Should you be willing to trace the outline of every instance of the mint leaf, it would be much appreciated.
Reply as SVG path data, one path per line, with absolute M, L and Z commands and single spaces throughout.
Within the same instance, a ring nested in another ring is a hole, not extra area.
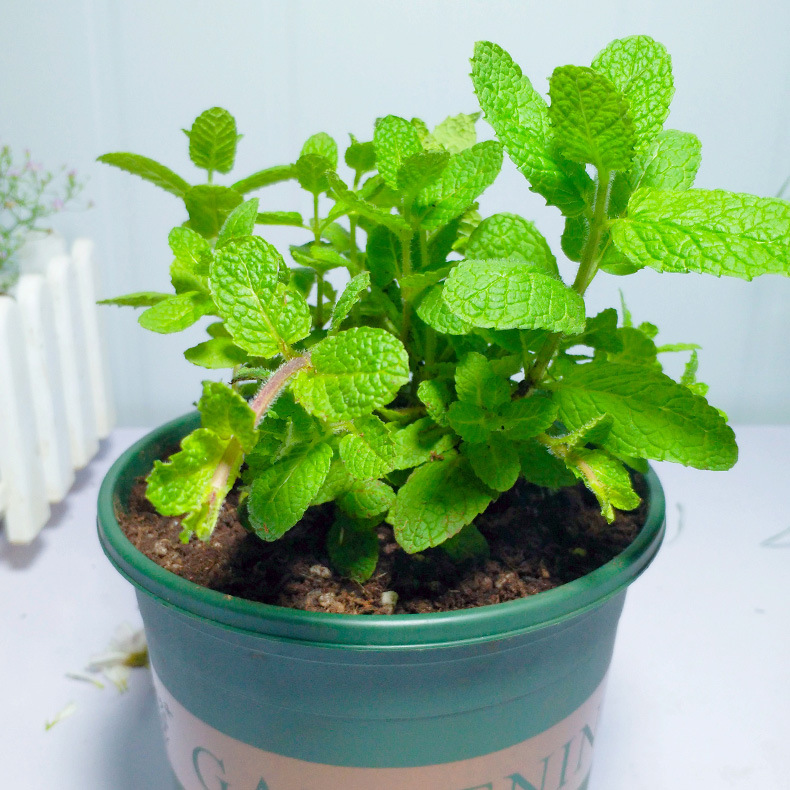
M 477 137 L 475 123 L 480 114 L 461 114 L 450 116 L 436 126 L 432 134 L 433 139 L 451 154 L 455 154 L 474 146 Z
M 332 461 L 332 450 L 326 442 L 313 445 L 307 444 L 295 448 L 286 457 L 263 470 L 252 483 L 248 500 L 248 510 L 251 524 L 256 534 L 265 541 L 272 541 L 279 538 L 299 521 L 324 482 Z
M 189 183 L 165 166 L 160 164 L 154 160 L 137 154 L 120 152 L 118 153 L 109 153 L 98 157 L 97 161 L 113 166 L 139 177 L 183 199 L 190 187 Z
M 667 460 L 702 469 L 725 470 L 736 462 L 737 450 L 733 433 L 720 414 L 703 399 L 658 371 L 641 366 L 606 362 L 579 365 L 567 373 L 560 382 L 550 385 L 559 407 L 559 418 L 570 431 L 604 415 L 609 415 L 613 422 L 610 432 L 603 444 L 605 448 L 614 453 L 658 460 Z
M 347 285 L 334 307 L 331 319 L 331 332 L 337 332 L 340 326 L 351 310 L 361 297 L 364 292 L 369 288 L 371 279 L 369 273 L 365 271 L 353 277 Z
M 667 117 L 674 90 L 670 56 L 663 46 L 648 36 L 638 35 L 612 41 L 593 61 L 592 68 L 607 78 L 627 100 L 633 124 L 638 147 L 648 144 L 661 129 Z
M 424 463 L 434 458 L 438 458 L 451 449 L 457 440 L 445 429 L 428 417 L 424 417 L 402 428 L 393 429 L 391 436 L 396 449 L 395 469 L 408 469 Z
M 182 439 L 180 451 L 171 456 L 167 462 L 155 461 L 153 469 L 147 479 L 146 496 L 162 515 L 174 516 L 188 514 L 182 523 L 181 540 L 186 543 L 194 532 L 200 540 L 207 540 L 213 531 L 223 502 L 238 476 L 243 457 L 242 448 L 235 438 L 223 439 L 211 430 L 201 427 Z
M 203 112 L 194 122 L 190 130 L 184 130 L 189 139 L 189 155 L 192 162 L 198 167 L 206 170 L 210 173 L 214 172 L 227 173 L 232 169 L 235 159 L 237 143 L 239 138 L 234 117 L 227 111 L 217 106 Z
M 447 409 L 451 399 L 450 393 L 446 382 L 439 380 L 423 380 L 418 387 L 417 394 L 420 400 L 425 406 L 429 417 L 439 425 L 445 427 L 449 424 L 447 421 Z
M 627 100 L 607 78 L 587 68 L 574 66 L 566 66 L 555 69 L 550 81 L 551 104 L 549 114 L 559 150 L 572 161 L 592 164 L 600 171 L 624 170 L 628 168 L 634 153 L 634 131 Z
M 304 227 L 304 221 L 302 217 L 298 212 L 286 211 L 278 211 L 274 212 L 262 212 L 258 213 L 255 222 L 261 225 L 280 225 L 298 227 Z
M 469 524 L 458 533 L 441 544 L 441 547 L 453 561 L 459 563 L 474 559 L 486 559 L 490 554 L 489 545 L 485 538 L 474 524 Z
M 464 456 L 468 458 L 475 474 L 488 487 L 501 492 L 510 490 L 516 482 L 521 471 L 519 455 L 514 444 L 500 434 L 492 433 L 485 444 L 464 444 L 461 449 Z
M 419 191 L 439 178 L 444 170 L 449 160 L 449 153 L 440 151 L 423 151 L 408 157 L 398 171 L 397 180 L 399 189 L 408 198 L 415 196 Z
M 251 236 L 241 240 L 234 240 L 216 252 L 211 266 L 210 285 L 217 307 L 237 345 L 254 355 L 268 357 L 287 351 L 288 345 L 306 337 L 310 333 L 311 321 L 308 304 L 299 293 L 288 291 L 278 280 L 278 272 L 284 264 L 278 251 L 259 236 Z
M 562 460 L 556 457 L 541 443 L 533 439 L 519 444 L 518 449 L 521 465 L 521 471 L 527 481 L 544 488 L 557 489 L 574 484 L 575 479 Z
M 389 115 L 378 120 L 375 127 L 373 143 L 376 155 L 376 160 L 379 173 L 389 187 L 398 189 L 398 175 L 401 168 L 409 158 L 424 151 L 418 133 L 409 121 L 397 116 Z
M 409 378 L 408 355 L 402 343 L 384 330 L 367 327 L 355 327 L 325 338 L 313 347 L 311 353 L 311 367 L 298 373 L 291 385 L 296 400 L 310 413 L 327 420 L 353 419 L 369 413 L 376 408 L 388 404 Z
M 546 102 L 534 89 L 519 67 L 501 47 L 490 42 L 477 42 L 472 63 L 472 78 L 481 108 L 512 160 L 529 181 L 531 189 L 544 197 L 549 205 L 558 206 L 567 217 L 578 214 L 585 209 L 592 183 L 581 166 L 563 159 L 554 147 Z
M 236 438 L 245 453 L 251 452 L 257 442 L 258 434 L 255 426 L 256 415 L 245 399 L 240 394 L 221 382 L 203 381 L 203 395 L 197 405 L 200 414 L 202 426 L 224 439 Z
M 211 257 L 211 246 L 205 238 L 195 231 L 185 226 L 179 226 L 172 229 L 168 236 L 168 242 L 173 254 L 182 265 L 197 276 L 205 278 L 208 274 L 208 270 Z
M 369 231 L 366 246 L 367 268 L 369 269 L 372 282 L 382 288 L 388 285 L 398 274 L 401 264 L 401 243 L 397 235 L 382 225 L 377 225 Z
M 472 325 L 452 313 L 442 297 L 443 285 L 436 285 L 425 290 L 424 294 L 416 304 L 417 315 L 430 327 L 444 334 L 453 335 L 466 335 L 472 330 Z
M 454 314 L 475 326 L 500 329 L 519 328 L 542 328 L 573 334 L 584 328 L 584 303 L 581 297 L 555 278 L 532 271 L 521 262 L 494 260 L 490 261 L 464 261 L 453 268 L 444 286 L 443 297 L 447 305 Z
M 321 504 L 338 499 L 360 481 L 353 477 L 339 458 L 335 457 L 331 464 L 327 475 L 317 493 L 311 501 L 311 506 Z M 279 441 L 275 452 L 279 451 Z M 260 440 L 258 448 L 261 444 Z
M 450 404 L 448 411 L 448 421 L 455 432 L 468 443 L 481 443 L 486 441 L 492 430 L 496 427 L 492 420 L 492 414 L 475 403 L 457 401 Z
M 485 141 L 452 156 L 438 179 L 425 187 L 417 195 L 413 209 L 415 216 L 419 217 L 421 229 L 434 230 L 444 225 L 462 214 L 496 178 L 500 170 L 502 162 L 502 147 L 497 141 Z
M 101 300 L 97 304 L 120 306 L 143 307 L 150 307 L 158 303 L 171 297 L 171 294 L 155 292 L 138 292 L 122 296 Z
M 216 237 L 231 211 L 243 201 L 243 197 L 233 190 L 223 186 L 209 184 L 191 187 L 184 196 L 185 205 L 189 215 L 191 228 L 207 238 Z
M 324 156 L 312 153 L 301 155 L 295 165 L 295 172 L 297 180 L 302 188 L 316 195 L 328 190 L 329 186 L 328 174 L 334 170 L 331 160 Z
M 272 184 L 281 182 L 292 179 L 296 177 L 295 166 L 291 164 L 271 167 L 256 172 L 249 176 L 234 183 L 231 188 L 235 191 L 243 195 Z
M 335 519 L 327 537 L 327 548 L 332 565 L 341 575 L 361 584 L 369 580 L 375 571 L 379 555 L 379 541 L 375 529 L 366 524 L 361 524 L 340 513 Z
M 330 190 L 332 195 L 345 211 L 352 211 L 367 219 L 384 226 L 395 233 L 401 234 L 410 230 L 408 224 L 398 215 L 365 200 L 347 188 L 340 178 L 335 173 L 330 173 L 327 177 Z
M 776 198 L 762 198 L 747 194 L 691 189 L 684 191 L 638 189 L 629 201 L 627 216 L 613 221 L 611 230 L 612 238 L 619 251 L 632 260 L 660 271 L 693 272 L 739 277 L 748 280 L 765 273 L 790 274 L 790 203 Z
M 508 439 L 521 441 L 535 436 L 551 427 L 556 420 L 558 411 L 557 405 L 553 399 L 539 394 L 532 394 L 531 396 L 506 403 L 498 412 L 499 420 L 504 437 Z
M 605 451 L 579 448 L 565 456 L 565 462 L 572 471 L 598 499 L 602 513 L 610 524 L 615 519 L 614 508 L 627 511 L 637 508 L 641 501 L 633 488 L 630 476 L 623 463 Z
M 210 298 L 201 293 L 193 291 L 166 297 L 144 311 L 138 318 L 139 324 L 148 330 L 163 334 L 179 332 L 192 325 L 203 316 L 213 312 L 214 306 Z
M 491 492 L 473 473 L 467 459 L 453 452 L 445 456 L 444 460 L 434 461 L 415 469 L 398 492 L 394 506 L 390 511 L 388 519 L 393 526 L 397 542 L 409 553 L 415 553 L 439 545 L 457 533 L 485 509 L 493 497 Z
M 223 337 L 217 337 L 201 343 L 186 350 L 183 355 L 192 364 L 209 369 L 220 369 L 233 368 L 246 362 L 248 355 L 244 350 L 235 345 L 231 339 Z
M 462 358 L 456 369 L 455 376 L 456 393 L 459 401 L 472 404 L 487 409 L 492 410 L 510 401 L 511 392 L 510 387 L 510 382 L 494 374 L 488 359 L 478 352 L 470 352 Z
M 505 259 L 520 260 L 526 262 L 531 270 L 560 279 L 556 260 L 546 240 L 533 223 L 517 215 L 508 213 L 499 213 L 485 219 L 477 226 L 470 236 L 466 248 L 465 255 L 467 259 Z
M 349 472 L 355 477 L 362 480 L 382 477 L 393 469 L 396 458 L 396 449 L 389 432 L 383 422 L 374 416 L 370 415 L 355 420 L 349 433 L 340 440 L 339 447 L 340 456 Z
M 320 132 L 309 137 L 302 148 L 300 156 L 311 155 L 317 155 L 326 159 L 330 164 L 330 169 L 336 169 L 338 161 L 338 149 L 335 140 L 329 135 L 323 132 Z
M 259 199 L 253 198 L 242 203 L 233 210 L 228 216 L 219 232 L 215 247 L 220 248 L 236 238 L 252 235 L 255 227 Z
M 352 142 L 346 150 L 344 157 L 345 161 L 349 168 L 355 171 L 358 177 L 367 172 L 373 171 L 376 167 L 376 161 L 375 148 L 372 141 L 360 143 L 351 135 Z
M 392 488 L 381 480 L 357 480 L 348 487 L 337 499 L 337 504 L 342 511 L 353 518 L 360 519 L 380 519 L 388 512 L 395 502 L 395 494 Z

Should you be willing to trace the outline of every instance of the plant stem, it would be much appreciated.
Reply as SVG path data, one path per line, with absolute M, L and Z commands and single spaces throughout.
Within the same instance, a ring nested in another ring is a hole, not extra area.
M 276 370 L 263 385 L 250 403 L 251 407 L 255 413 L 257 425 L 291 377 L 303 368 L 310 364 L 310 356 L 309 352 L 289 360 Z
M 611 174 L 608 170 L 599 170 L 598 175 L 596 193 L 589 235 L 582 250 L 580 265 L 572 287 L 579 295 L 583 296 L 597 272 L 600 262 L 599 245 L 607 224 L 607 207 L 609 199 Z M 525 371 L 525 380 L 530 389 L 537 385 L 543 377 L 558 349 L 563 336 L 562 332 L 549 334 L 529 370 Z
M 321 329 L 324 323 L 323 310 L 323 286 L 324 282 L 323 273 L 317 270 L 317 293 L 316 316 L 316 328 Z M 314 220 L 313 219 L 314 241 L 316 245 L 320 244 L 321 233 L 319 225 L 319 196 L 316 192 L 313 196 Z

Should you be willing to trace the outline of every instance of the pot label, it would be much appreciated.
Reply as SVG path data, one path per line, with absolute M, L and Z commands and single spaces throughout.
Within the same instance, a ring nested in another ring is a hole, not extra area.
M 185 790 L 416 790 L 421 787 L 427 790 L 583 790 L 590 770 L 596 726 L 604 692 L 605 679 L 585 703 L 567 718 L 538 735 L 523 742 L 496 752 L 466 760 L 430 766 L 395 768 L 373 768 L 324 765 L 271 753 L 229 737 L 198 719 L 175 700 L 154 674 L 168 756 L 176 777 Z

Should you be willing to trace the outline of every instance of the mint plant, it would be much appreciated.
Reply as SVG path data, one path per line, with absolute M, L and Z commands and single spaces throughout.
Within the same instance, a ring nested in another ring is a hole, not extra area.
M 596 496 L 606 520 L 639 505 L 633 473 L 646 471 L 646 460 L 667 460 L 703 469 L 726 470 L 737 461 L 736 441 L 724 415 L 705 400 L 706 386 L 698 381 L 696 345 L 658 345 L 653 324 L 634 325 L 626 308 L 587 315 L 583 296 L 599 271 L 622 277 L 648 266 L 658 271 L 742 277 L 790 273 L 790 204 L 780 199 L 692 188 L 700 160 L 700 141 L 691 133 L 663 129 L 674 89 L 669 54 L 646 35 L 612 41 L 588 67 L 562 66 L 551 75 L 548 104 L 503 49 L 487 41 L 476 44 L 471 75 L 482 111 L 499 139 L 477 143 L 475 115 L 457 114 L 430 130 L 423 121 L 389 115 L 376 121 L 371 141 L 350 140 L 341 173 L 337 143 L 324 132 L 309 137 L 294 164 L 270 167 L 223 187 L 213 177 L 231 171 L 239 138 L 233 116 L 218 107 L 204 112 L 187 132 L 191 161 L 207 172 L 207 183 L 194 186 L 154 160 L 123 152 L 100 157 L 183 198 L 189 219 L 170 233 L 172 293 L 136 293 L 107 302 L 146 308 L 138 320 L 147 330 L 175 333 L 210 315 L 206 340 L 184 352 L 194 365 L 230 370 L 228 383 L 205 382 L 198 406 L 202 426 L 183 439 L 179 453 L 156 463 L 147 481 L 147 496 L 162 515 L 184 516 L 182 539 L 209 539 L 230 488 L 240 484 L 240 511 L 247 527 L 265 541 L 276 540 L 295 525 L 310 506 L 334 502 L 334 521 L 328 533 L 328 552 L 337 571 L 360 582 L 372 576 L 377 560 L 376 526 L 386 520 L 406 553 L 441 546 L 455 559 L 486 552 L 485 540 L 473 524 L 476 517 L 521 479 L 552 489 L 582 483 Z M 476 202 L 500 171 L 504 149 L 537 193 L 566 217 L 561 251 L 579 266 L 573 283 L 563 283 L 553 250 L 531 221 L 509 212 L 481 218 Z M 249 193 L 284 179 L 295 179 L 312 197 L 313 214 L 305 220 L 294 211 L 263 211 Z M 290 250 L 293 266 L 254 229 L 271 223 L 291 225 L 302 238 Z M 662 372 L 661 355 L 678 351 L 692 352 L 679 382 Z M 331 270 L 346 269 L 350 280 L 339 296 L 324 277 Z

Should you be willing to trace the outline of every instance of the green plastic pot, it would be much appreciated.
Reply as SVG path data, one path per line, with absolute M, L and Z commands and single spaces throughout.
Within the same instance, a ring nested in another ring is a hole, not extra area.
M 136 550 L 121 531 L 115 513 L 123 508 L 135 479 L 149 471 L 154 460 L 166 456 L 198 422 L 195 414 L 172 421 L 144 437 L 118 459 L 106 476 L 99 495 L 98 520 L 102 548 L 120 573 L 135 585 L 146 632 L 169 758 L 178 787 L 192 790 L 570 790 L 587 787 L 600 705 L 626 589 L 656 555 L 664 533 L 664 496 L 654 472 L 648 473 L 649 507 L 647 522 L 633 544 L 610 562 L 582 578 L 536 596 L 502 604 L 440 614 L 368 616 L 304 612 L 252 602 L 205 589 L 163 569 Z

